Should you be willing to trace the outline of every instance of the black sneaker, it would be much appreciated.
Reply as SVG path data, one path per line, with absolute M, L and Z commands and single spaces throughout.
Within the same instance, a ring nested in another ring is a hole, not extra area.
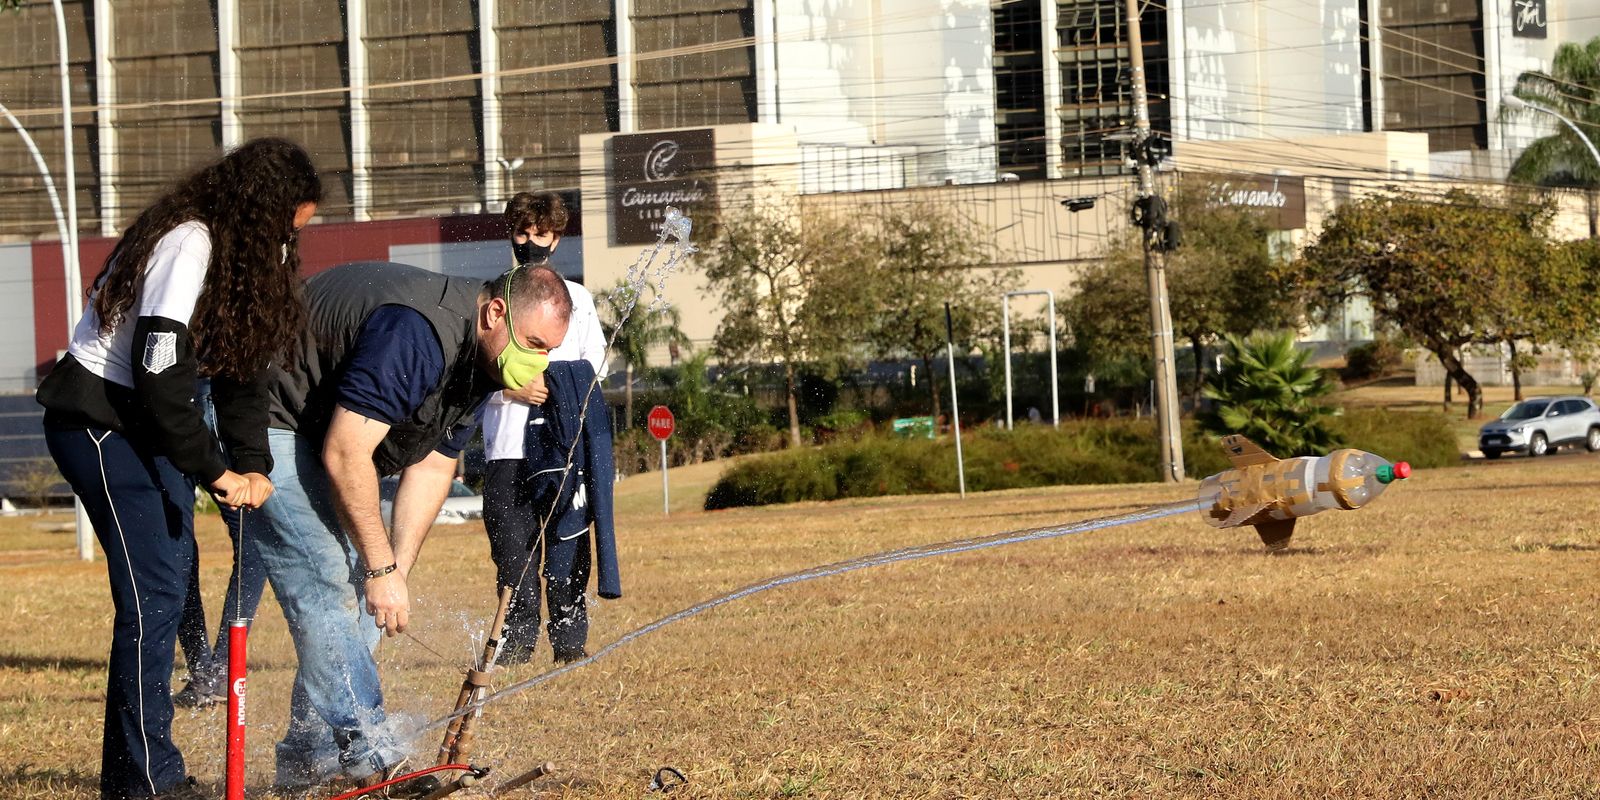
M 554 653 L 554 662 L 558 667 L 588 658 L 589 656 L 586 650 L 580 647 L 574 650 L 556 650 Z
M 154 800 L 215 800 L 212 796 L 201 791 L 197 783 L 193 777 L 189 777 L 178 784 L 161 793 L 154 795 Z
M 191 679 L 183 689 L 173 695 L 173 706 L 180 708 L 201 708 L 225 703 L 228 699 L 218 682 L 205 681 Z

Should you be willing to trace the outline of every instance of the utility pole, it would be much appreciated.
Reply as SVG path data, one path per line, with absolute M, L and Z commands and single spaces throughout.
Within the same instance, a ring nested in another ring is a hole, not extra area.
M 1158 160 L 1153 150 L 1153 135 L 1150 123 L 1138 4 L 1138 0 L 1126 0 L 1126 14 L 1135 120 L 1132 150 L 1137 166 L 1139 183 L 1135 222 L 1143 228 L 1141 238 L 1148 283 L 1156 386 L 1156 412 L 1160 441 L 1160 471 L 1163 482 L 1177 482 L 1184 478 L 1179 406 L 1176 391 L 1175 357 L 1166 279 L 1162 257 L 1153 250 L 1153 240 L 1164 235 L 1164 201 L 1155 195 L 1154 166 Z

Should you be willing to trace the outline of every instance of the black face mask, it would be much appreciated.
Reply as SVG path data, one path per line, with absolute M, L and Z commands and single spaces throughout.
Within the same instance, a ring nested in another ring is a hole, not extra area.
M 513 252 L 518 265 L 527 265 L 531 263 L 547 261 L 552 252 L 552 247 L 540 245 L 529 242 L 513 243 Z

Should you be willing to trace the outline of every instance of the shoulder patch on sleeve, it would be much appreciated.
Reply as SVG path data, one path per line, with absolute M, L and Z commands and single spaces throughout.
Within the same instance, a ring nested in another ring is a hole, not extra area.
M 176 332 L 148 332 L 142 362 L 146 371 L 152 374 L 158 374 L 173 366 L 177 363 L 177 355 L 176 351 L 177 337 Z

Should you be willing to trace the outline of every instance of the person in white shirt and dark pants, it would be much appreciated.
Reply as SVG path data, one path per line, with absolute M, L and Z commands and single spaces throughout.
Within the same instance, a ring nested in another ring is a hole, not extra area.
M 517 586 L 507 618 L 507 632 L 500 659 L 501 663 L 526 663 L 535 651 L 540 621 L 540 575 L 534 571 L 547 562 L 545 550 L 557 543 L 550 535 L 539 549 L 539 517 L 534 508 L 527 458 L 530 406 L 545 402 L 548 392 L 540 379 L 515 392 L 503 391 L 490 396 L 482 418 L 487 465 L 484 492 L 484 519 L 497 571 L 497 588 Z M 554 192 L 520 193 L 509 200 L 505 209 L 515 266 L 544 264 L 559 245 L 569 214 L 560 196 Z M 578 283 L 566 281 L 573 302 L 568 332 L 561 345 L 550 351 L 550 361 L 588 360 L 600 378 L 605 378 L 606 342 L 592 295 Z M 585 614 L 582 585 L 575 592 L 558 590 L 573 583 L 572 576 L 543 576 L 549 587 L 549 626 L 553 643 L 562 640 L 555 633 L 574 624 L 574 616 Z M 583 657 L 582 645 L 553 648 L 558 663 Z M 572 562 L 587 565 L 588 558 L 577 558 Z M 530 558 L 539 559 L 529 568 Z

